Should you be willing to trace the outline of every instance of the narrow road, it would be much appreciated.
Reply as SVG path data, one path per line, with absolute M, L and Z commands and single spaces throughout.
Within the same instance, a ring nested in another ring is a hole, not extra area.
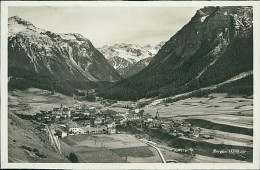
M 53 133 L 53 132 L 49 126 L 47 125 L 46 124 L 46 128 L 50 136 L 51 142 L 54 146 L 54 147 L 57 151 L 58 152 L 61 154 L 60 143 L 58 139 Z
M 167 163 L 164 157 L 159 148 L 150 143 L 143 141 L 142 141 L 139 139 L 138 138 L 139 141 L 143 142 L 152 147 L 156 149 L 159 154 L 160 157 L 163 163 Z
M 156 149 L 159 154 L 160 157 L 163 163 L 167 163 L 164 157 L 159 148 L 149 143 L 145 143 L 148 145 Z

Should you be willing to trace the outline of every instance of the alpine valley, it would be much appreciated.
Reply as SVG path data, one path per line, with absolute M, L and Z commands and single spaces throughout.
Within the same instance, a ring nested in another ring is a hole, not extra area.
M 229 80 L 239 80 L 234 77 L 238 76 L 240 81 L 245 81 L 252 82 L 248 84 L 244 82 L 228 88 L 228 92 L 248 92 L 252 93 L 253 48 L 253 38 L 252 7 L 206 7 L 199 10 L 185 26 L 168 40 L 153 58 L 149 65 L 133 76 L 117 82 L 110 87 L 103 89 L 101 94 L 105 97 L 124 100 L 134 100 L 147 97 L 154 97 L 158 96 L 159 98 L 171 96 L 196 90 L 206 87 L 214 85 L 220 90 L 220 86 L 223 89 L 222 85 L 217 85 Z M 203 90 L 204 92 L 213 88 Z
M 8 163 L 15 163 L 248 163 L 253 163 L 253 143 L 257 143 L 255 134 L 254 123 L 253 62 L 253 7 L 247 6 L 215 6 L 200 8 L 194 6 L 194 15 L 186 14 L 187 7 L 167 7 L 169 11 L 153 6 L 151 11 L 129 6 L 132 11 L 139 10 L 152 26 L 159 24 L 153 16 L 158 16 L 160 21 L 162 12 L 175 27 L 175 16 L 182 18 L 187 15 L 191 20 L 177 32 L 173 31 L 171 27 L 163 24 L 158 27 L 144 27 L 144 32 L 148 32 L 148 36 L 156 39 L 166 32 L 161 28 L 167 28 L 168 41 L 162 42 L 154 46 L 121 43 L 135 37 L 145 40 L 150 40 L 141 36 L 136 22 L 137 18 L 130 15 L 122 15 L 122 21 L 127 22 L 134 26 L 133 33 L 128 35 L 123 34 L 123 40 L 114 45 L 108 44 L 100 48 L 95 48 L 91 41 L 77 33 L 56 33 L 39 28 L 27 21 L 17 16 L 9 17 L 8 22 L 8 122 Z M 83 23 L 89 7 L 76 8 L 77 12 L 58 7 L 54 7 L 70 16 L 65 22 L 80 21 L 83 26 L 98 28 L 105 34 L 112 35 L 111 30 L 104 26 L 102 21 L 106 20 L 112 26 L 113 30 L 126 28 L 124 24 L 118 29 L 118 18 L 100 15 L 100 10 L 91 10 L 90 22 Z M 43 10 L 50 11 L 50 6 L 42 7 L 39 14 L 32 5 L 33 16 L 41 19 Z M 112 12 L 120 9 L 114 6 L 101 8 L 101 10 Z M 176 8 L 183 8 L 184 13 L 176 12 Z M 137 22 L 143 24 L 145 20 L 141 19 Z M 74 29 L 74 25 L 69 25 L 70 29 Z M 65 20 L 63 15 L 59 20 Z M 53 23 L 52 18 L 46 18 Z M 142 44 L 151 44 L 151 42 L 146 42 Z

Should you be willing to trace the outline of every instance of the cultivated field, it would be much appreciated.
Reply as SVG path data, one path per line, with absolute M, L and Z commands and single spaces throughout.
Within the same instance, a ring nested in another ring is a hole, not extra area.
M 133 136 L 129 134 L 115 134 L 111 135 L 99 134 L 94 135 L 72 135 L 65 138 L 61 140 L 63 144 L 62 143 L 62 148 L 71 152 L 75 152 L 80 158 L 81 162 L 140 162 L 162 162 L 156 150 L 142 142 L 138 140 Z M 97 154 L 101 156 L 101 159 L 96 156 Z M 103 155 L 101 155 L 101 150 Z M 95 156 L 89 156 L 94 155 Z
M 182 119 L 188 120 L 190 122 L 195 126 L 200 127 L 202 134 L 213 135 L 213 139 L 207 139 L 199 137 L 197 138 L 191 138 L 182 136 L 181 138 L 188 141 L 201 142 L 205 142 L 210 144 L 223 145 L 229 145 L 231 149 L 233 145 L 236 149 L 238 147 L 242 147 L 253 148 L 253 99 L 241 96 L 229 96 L 226 94 L 211 94 L 207 97 L 195 98 L 189 98 L 175 102 L 169 103 L 158 103 L 153 105 L 149 105 L 144 108 L 145 113 L 148 113 L 155 116 L 157 111 L 158 111 L 160 118 L 172 118 L 173 120 Z M 217 158 L 217 159 L 210 157 L 200 155 L 196 156 L 191 162 L 240 162 L 242 161 L 233 159 L 233 160 Z
M 148 105 L 150 106 L 144 108 L 144 111 L 152 115 L 156 115 L 157 109 L 160 117 L 173 117 L 177 119 L 183 119 L 192 118 L 208 120 L 216 123 L 225 124 L 241 127 L 252 128 L 253 126 L 253 99 L 245 98 L 241 96 L 227 97 L 227 94 L 210 94 L 209 97 L 197 98 L 190 98 L 171 103 L 159 104 L 154 106 Z
M 144 146 L 148 146 L 138 140 L 133 136 L 128 134 L 115 134 L 111 135 L 101 134 L 98 135 L 82 135 L 70 136 L 69 138 L 73 139 L 73 140 L 78 142 L 78 145 L 83 145 L 93 147 L 104 146 L 110 149 L 123 148 L 139 147 Z

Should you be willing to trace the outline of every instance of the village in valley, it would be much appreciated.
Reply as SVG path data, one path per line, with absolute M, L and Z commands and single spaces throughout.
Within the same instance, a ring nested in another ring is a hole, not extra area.
M 41 131 L 44 131 L 50 135 L 52 144 L 60 153 L 60 146 L 58 138 L 65 138 L 72 135 L 93 134 L 105 134 L 110 135 L 124 133 L 119 127 L 128 127 L 130 126 L 145 133 L 145 130 L 150 129 L 157 130 L 175 137 L 185 137 L 194 139 L 198 138 L 213 139 L 214 135 L 202 132 L 202 131 L 199 127 L 193 126 L 188 122 L 183 119 L 161 118 L 158 109 L 155 116 L 150 115 L 149 113 L 145 113 L 142 108 L 149 104 L 151 101 L 137 102 L 132 102 L 125 104 L 120 103 L 115 100 L 105 99 L 96 96 L 95 89 L 82 91 L 76 96 L 74 96 L 76 101 L 81 101 L 90 95 L 95 97 L 94 101 L 102 104 L 97 106 L 90 104 L 82 104 L 66 105 L 60 104 L 60 107 L 50 108 L 46 110 L 40 110 L 40 112 L 31 115 L 17 114 L 21 118 L 37 122 L 42 124 Z M 174 152 L 193 155 L 195 151 L 191 148 L 185 149 L 173 149 Z M 156 142 L 153 142 L 150 137 L 146 139 L 136 135 L 136 138 L 145 143 L 156 146 Z M 107 109 L 107 107 L 114 108 L 122 108 L 126 111 L 123 112 Z
M 69 135 L 86 134 L 96 134 L 100 133 L 109 134 L 113 134 L 118 133 L 116 130 L 116 125 L 125 125 L 130 124 L 139 128 L 143 128 L 145 127 L 149 128 L 160 129 L 165 132 L 167 132 L 175 136 L 181 136 L 186 135 L 195 138 L 199 136 L 200 128 L 196 127 L 192 127 L 191 124 L 182 120 L 165 119 L 161 119 L 158 113 L 154 118 L 148 114 L 144 115 L 143 110 L 138 109 L 134 108 L 129 109 L 129 112 L 123 113 L 116 112 L 112 110 L 102 110 L 93 106 L 87 106 L 77 105 L 66 107 L 61 104 L 60 108 L 53 108 L 52 110 L 42 111 L 32 116 L 31 115 L 31 119 L 49 125 L 58 125 L 56 131 L 57 136 L 64 137 Z M 206 138 L 210 138 L 210 136 L 204 135 L 202 136 Z
M 30 118 L 33 120 L 35 120 L 44 124 L 52 125 L 56 125 L 57 129 L 55 129 L 56 135 L 63 138 L 69 135 L 86 134 L 97 134 L 99 133 L 110 134 L 121 133 L 116 131 L 116 125 L 125 125 L 129 124 L 137 127 L 138 128 L 147 128 L 160 129 L 163 131 L 175 136 L 185 136 L 195 138 L 199 137 L 201 131 L 199 127 L 192 127 L 190 123 L 179 119 L 175 120 L 171 119 L 161 119 L 158 114 L 154 117 L 148 114 L 144 115 L 144 111 L 138 108 L 134 108 L 134 102 L 128 112 L 122 113 L 111 110 L 102 110 L 99 108 L 92 106 L 87 106 L 77 105 L 66 107 L 61 104 L 60 108 L 54 108 L 51 110 L 41 111 L 41 113 L 37 113 Z M 202 137 L 207 138 L 213 138 L 211 135 L 201 134 Z M 129 108 L 129 106 L 125 106 L 123 107 Z
M 254 99 L 253 20 L 253 6 L 211 6 L 207 7 L 189 6 L 180 9 L 149 6 L 145 8 L 134 5 L 122 11 L 118 6 L 94 8 L 86 6 L 81 8 L 75 7 L 42 6 L 40 9 L 26 6 L 17 8 L 6 4 L 6 26 L 8 34 L 5 39 L 8 46 L 5 60 L 7 67 L 3 97 L 4 101 L 3 114 L 3 137 L 8 139 L 3 151 L 4 163 L 167 163 L 253 163 L 253 144 L 255 144 Z M 85 18 L 83 23 L 79 18 Z M 51 15 L 58 16 L 53 19 Z M 163 22 L 157 22 L 163 18 Z
M 35 128 L 33 136 L 38 135 L 47 149 L 50 145 L 55 152 L 66 157 L 70 148 L 79 147 L 104 148 L 117 153 L 124 159 L 123 162 L 138 162 L 140 161 L 174 163 L 179 162 L 189 162 L 194 159 L 199 161 L 204 159 L 208 161 L 209 157 L 201 157 L 201 153 L 214 157 L 222 157 L 227 155 L 216 153 L 212 153 L 216 146 L 224 144 L 233 145 L 237 148 L 248 149 L 252 145 L 250 129 L 245 129 L 232 126 L 225 125 L 222 133 L 215 130 L 223 127 L 223 125 L 204 120 L 199 113 L 204 114 L 202 107 L 206 112 L 210 109 L 218 110 L 217 104 L 223 105 L 228 102 L 233 107 L 245 114 L 242 108 L 246 110 L 250 108 L 244 108 L 243 103 L 247 102 L 251 102 L 252 99 L 234 98 L 225 97 L 225 95 L 214 95 L 206 97 L 187 99 L 178 102 L 168 103 L 166 99 L 158 101 L 149 99 L 144 99 L 136 101 L 119 101 L 97 97 L 94 89 L 79 92 L 72 97 L 67 97 L 58 93 L 53 94 L 49 91 L 30 88 L 26 92 L 18 91 L 13 91 L 9 98 L 10 103 L 9 106 L 13 113 L 21 119 L 31 122 Z M 245 156 L 240 153 L 232 154 L 228 156 L 241 161 L 245 160 Z M 136 150 L 132 157 L 124 154 L 128 152 L 116 151 L 126 149 Z M 89 152 L 72 149 L 77 155 L 86 154 Z M 239 138 L 239 135 L 228 133 L 229 130 L 236 134 L 236 130 L 243 134 L 243 140 Z M 154 149 L 153 153 L 146 155 L 150 160 L 145 160 L 142 154 L 151 152 Z M 221 118 L 222 111 L 220 110 L 219 116 L 211 118 L 215 120 Z M 187 109 L 190 108 L 195 113 L 192 117 Z M 207 152 L 200 153 L 199 147 L 203 147 Z M 21 102 L 18 106 L 14 103 L 19 97 Z M 27 107 L 31 111 L 26 111 L 23 107 Z M 149 150 L 141 150 L 145 147 L 149 147 Z M 241 104 L 238 102 L 230 103 L 235 100 L 239 100 Z M 201 111 L 196 114 L 196 108 Z M 183 110 L 187 110 L 185 113 L 180 114 Z M 25 104 L 21 101 L 30 101 Z M 123 161 L 114 159 L 115 162 Z M 136 161 L 138 154 L 140 159 Z M 231 117 L 235 117 L 231 112 Z M 10 120 L 14 120 L 14 115 Z M 91 98 L 91 101 L 85 100 Z

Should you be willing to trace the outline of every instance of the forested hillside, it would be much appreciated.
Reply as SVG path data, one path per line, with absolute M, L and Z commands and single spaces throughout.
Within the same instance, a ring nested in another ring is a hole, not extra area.
M 253 69 L 253 40 L 252 7 L 206 7 L 199 10 L 187 25 L 186 25 L 169 40 L 161 49 L 146 68 L 130 78 L 120 81 L 111 86 L 101 90 L 99 94 L 107 98 L 126 100 L 134 100 L 146 97 L 165 97 L 182 93 L 224 81 L 242 72 L 248 71 Z

